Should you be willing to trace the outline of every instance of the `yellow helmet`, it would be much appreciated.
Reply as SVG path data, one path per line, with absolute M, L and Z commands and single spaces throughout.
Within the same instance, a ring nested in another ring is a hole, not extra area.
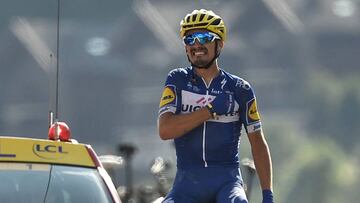
M 206 29 L 216 34 L 224 41 L 226 40 L 226 27 L 221 17 L 217 15 L 212 11 L 210 10 L 201 9 L 199 10 L 195 10 L 188 14 L 181 20 L 180 25 L 181 26 L 180 31 L 180 35 L 182 39 L 184 37 L 186 32 L 190 30 L 197 29 Z

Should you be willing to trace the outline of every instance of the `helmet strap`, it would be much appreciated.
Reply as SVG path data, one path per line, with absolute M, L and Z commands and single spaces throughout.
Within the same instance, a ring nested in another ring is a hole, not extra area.
M 192 62 L 190 59 L 188 55 L 187 56 L 188 60 L 193 68 L 194 67 L 201 69 L 208 69 L 220 55 L 220 52 L 218 48 L 218 40 L 215 40 L 215 54 L 212 60 L 208 61 L 210 62 L 206 64 L 207 65 L 201 66 L 197 65 L 193 63 Z

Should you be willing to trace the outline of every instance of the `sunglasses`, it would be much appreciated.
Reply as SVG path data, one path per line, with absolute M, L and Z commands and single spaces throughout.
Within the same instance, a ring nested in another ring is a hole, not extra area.
M 190 35 L 185 36 L 183 39 L 183 43 L 186 45 L 190 45 L 190 46 L 195 44 L 196 38 L 200 44 L 203 45 L 207 43 L 212 42 L 216 39 L 220 39 L 220 37 L 213 33 L 209 32 L 197 32 Z

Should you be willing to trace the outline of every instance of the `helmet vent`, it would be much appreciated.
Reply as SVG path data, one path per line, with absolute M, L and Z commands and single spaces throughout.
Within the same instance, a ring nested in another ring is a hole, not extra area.
M 196 14 L 192 16 L 192 21 L 195 21 L 197 16 Z
M 202 21 L 205 16 L 205 14 L 201 14 L 199 20 L 200 21 Z
M 207 20 L 211 20 L 214 16 L 209 15 L 207 19 Z
M 190 17 L 190 15 L 186 18 L 186 22 L 189 23 L 191 15 Z
M 199 24 L 190 25 L 186 25 L 182 26 L 184 30 L 185 29 L 195 27 L 202 27 L 207 25 L 207 23 L 197 23 Z
M 219 25 L 221 21 L 221 19 L 217 19 L 215 20 L 210 24 L 213 25 Z

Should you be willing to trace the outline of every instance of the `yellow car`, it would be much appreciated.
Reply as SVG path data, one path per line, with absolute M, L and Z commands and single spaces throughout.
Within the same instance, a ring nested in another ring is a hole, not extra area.
M 66 141 L 0 136 L 0 202 L 13 203 L 122 203 L 114 185 L 110 177 L 103 167 L 96 154 L 90 145 L 82 144 L 70 140 Z

